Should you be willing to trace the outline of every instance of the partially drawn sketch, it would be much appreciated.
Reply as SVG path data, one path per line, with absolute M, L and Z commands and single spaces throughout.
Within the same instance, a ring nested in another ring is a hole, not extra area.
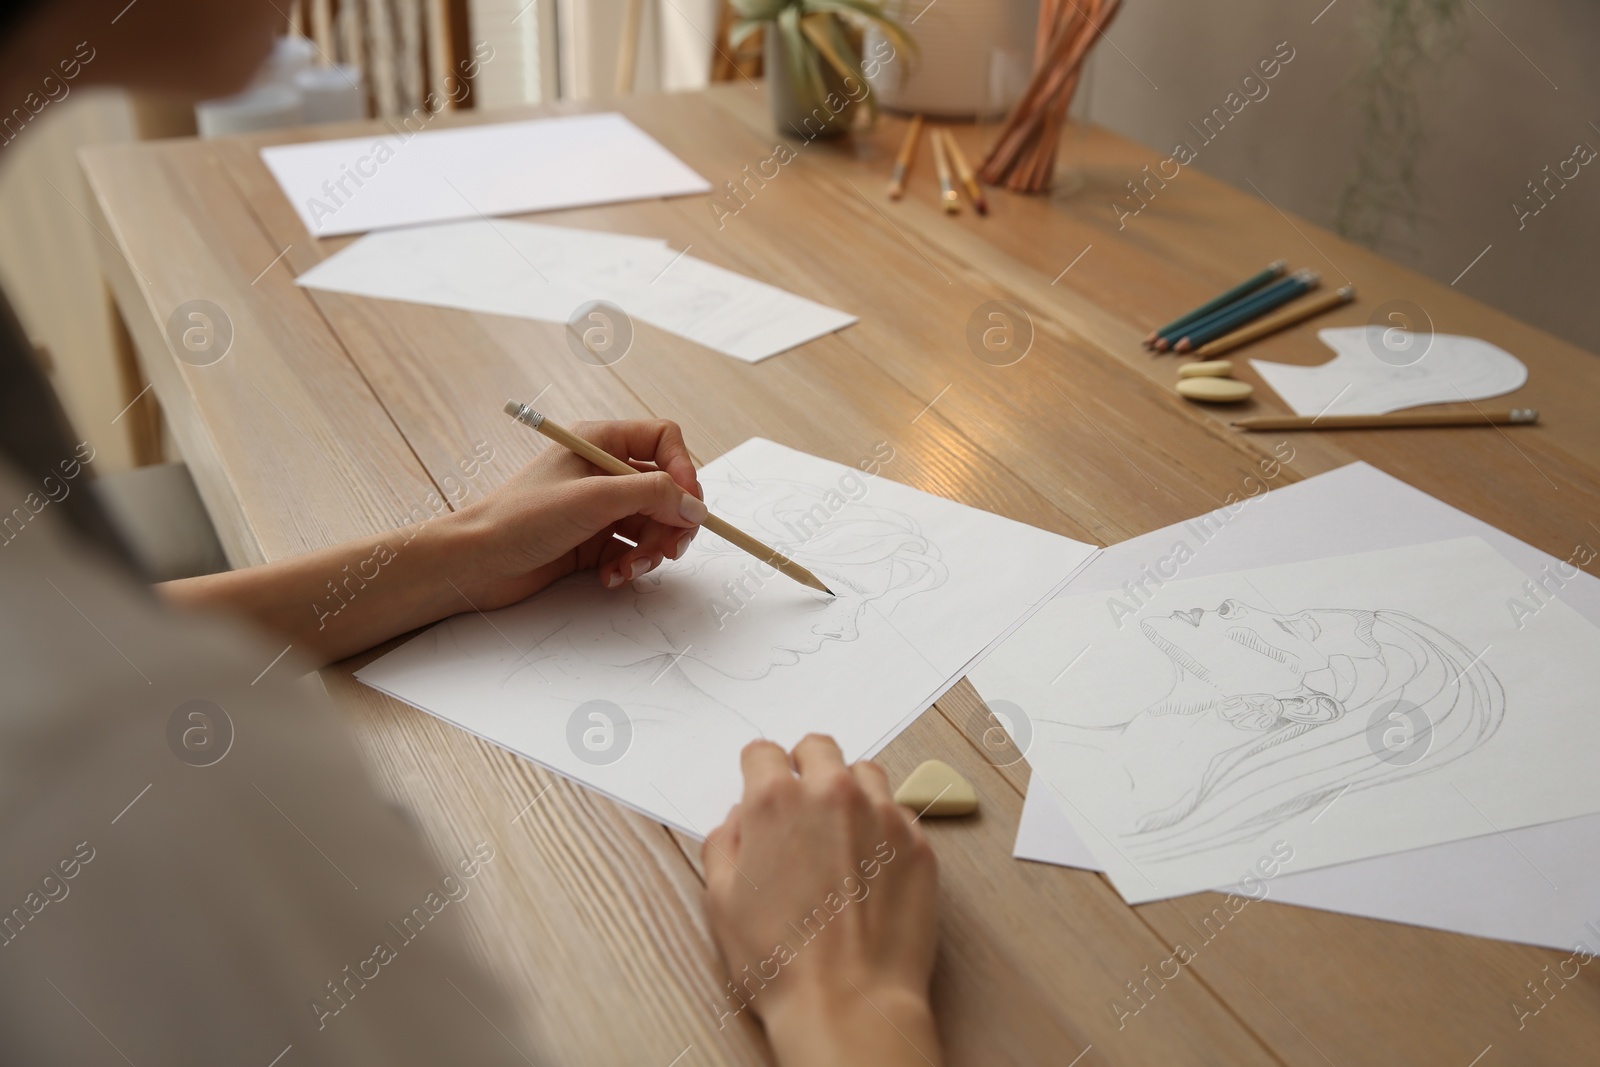
M 592 573 L 574 576 L 511 608 L 449 619 L 358 672 L 361 681 L 564 773 L 690 833 L 701 834 L 720 821 L 740 793 L 738 750 L 759 736 L 790 746 L 811 731 L 833 734 L 850 760 L 875 752 L 962 675 L 970 661 L 1031 611 L 1094 553 L 1091 547 L 913 490 L 887 479 L 754 439 L 699 472 L 711 510 L 810 568 L 839 594 L 831 599 L 792 581 L 705 531 L 682 558 L 616 590 L 599 589 Z M 627 718 L 627 753 L 600 765 L 572 750 L 567 721 L 587 704 L 602 702 Z
M 1231 597 L 1210 608 L 1194 607 L 1140 620 L 1139 632 L 1171 665 L 1174 678 L 1169 693 L 1116 727 L 1062 722 L 1051 743 L 1117 762 L 1124 769 L 1135 817 L 1117 831 L 1133 859 L 1159 861 L 1259 837 L 1304 812 L 1320 809 L 1344 793 L 1378 787 L 1437 770 L 1492 738 L 1504 714 L 1503 686 L 1481 659 L 1447 633 L 1403 611 L 1315 608 L 1284 615 Z
M 748 739 L 766 735 L 763 691 L 747 685 L 777 675 L 834 644 L 855 643 L 872 614 L 893 625 L 893 615 L 906 601 L 940 588 L 949 576 L 938 549 L 911 514 L 872 503 L 868 478 L 848 471 L 826 487 L 782 478 L 701 477 L 708 500 L 716 512 L 750 534 L 812 567 L 837 594 L 832 598 L 815 595 L 712 533 L 700 536 L 684 559 L 630 583 L 624 592 L 607 595 L 604 613 L 597 612 L 592 579 L 567 582 L 540 598 L 540 613 L 557 627 L 523 652 L 523 661 L 502 680 L 506 688 L 525 684 L 528 671 L 557 692 L 568 689 L 630 694 L 654 721 L 671 722 L 671 708 L 690 703 L 699 716 L 718 708 L 749 727 Z M 774 614 L 784 617 L 781 628 L 772 624 Z
M 1479 538 L 1468 537 L 1185 579 L 1159 580 L 1125 565 L 1136 580 L 1047 604 L 973 671 L 972 680 L 986 700 L 1010 702 L 1031 720 L 1031 768 L 1125 899 L 1135 903 L 1233 884 L 1280 840 L 1293 845 L 1295 872 L 1600 812 L 1600 780 L 1592 773 L 1592 753 L 1600 748 L 1600 719 L 1591 708 L 1600 686 L 1600 629 L 1557 601 L 1529 621 L 1506 610 L 1528 581 L 1525 574 Z

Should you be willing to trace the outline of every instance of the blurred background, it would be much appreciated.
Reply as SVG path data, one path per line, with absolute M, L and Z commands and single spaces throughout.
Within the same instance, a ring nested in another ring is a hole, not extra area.
M 1167 156 L 1178 142 L 1200 143 L 1192 130 L 1267 57 L 1292 49 L 1293 59 L 1199 154 L 1194 166 L 1572 342 L 1594 350 L 1600 317 L 1588 255 L 1600 238 L 1600 166 L 1588 167 L 1600 140 L 1600 2 L 1553 0 L 1535 6 L 1495 0 L 1127 0 L 1105 43 L 1096 48 L 1074 112 Z M 760 43 L 727 44 L 735 12 L 725 0 L 302 0 L 285 4 L 288 38 L 256 88 L 241 98 L 199 107 L 75 88 L 29 122 L 5 125 L 8 150 L 0 160 L 0 276 L 76 424 L 121 426 L 122 434 L 96 441 L 101 471 L 158 463 L 164 452 L 156 406 L 136 400 L 144 382 L 117 314 L 99 279 L 97 243 L 75 154 L 81 145 L 367 116 L 405 120 L 437 110 L 488 108 L 691 88 L 761 77 Z M 890 0 L 886 5 L 923 45 L 915 80 L 877 86 L 889 104 L 968 115 L 1001 111 L 1029 70 L 1037 0 Z

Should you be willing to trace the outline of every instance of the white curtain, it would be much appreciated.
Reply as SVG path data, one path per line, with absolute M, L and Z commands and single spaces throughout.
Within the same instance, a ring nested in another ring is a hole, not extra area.
M 468 0 L 473 42 L 486 41 L 494 50 L 494 59 L 481 68 L 476 86 L 478 106 L 488 108 L 554 99 L 586 99 L 613 95 L 627 0 L 472 0 Z M 707 85 L 720 0 L 645 0 L 634 79 L 634 92 L 699 88 Z

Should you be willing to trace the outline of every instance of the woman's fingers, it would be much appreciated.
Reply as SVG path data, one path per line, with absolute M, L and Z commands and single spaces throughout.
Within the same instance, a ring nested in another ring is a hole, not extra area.
M 625 420 L 609 422 L 579 423 L 573 430 L 613 455 L 626 460 L 647 462 L 668 473 L 679 486 L 698 498 L 701 492 L 694 465 L 679 427 L 669 420 Z
M 815 733 L 806 735 L 795 747 L 793 753 L 795 764 L 803 778 L 823 774 L 831 770 L 842 769 L 844 765 L 842 753 L 837 743 L 832 737 Z
M 788 756 L 782 747 L 768 740 L 761 739 L 748 743 L 741 752 L 741 766 L 745 782 L 745 795 L 747 799 L 779 782 L 794 779 Z
M 730 810 L 723 823 L 713 829 L 707 836 L 701 850 L 701 858 L 707 882 L 727 873 L 733 869 L 733 857 L 738 851 L 740 832 L 740 805 L 735 804 Z
M 850 766 L 850 771 L 870 799 L 876 802 L 894 803 L 886 773 L 880 765 L 871 761 L 860 761 Z

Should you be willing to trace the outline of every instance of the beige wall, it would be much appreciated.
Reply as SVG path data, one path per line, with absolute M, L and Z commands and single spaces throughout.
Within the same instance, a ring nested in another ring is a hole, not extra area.
M 1600 159 L 1588 165 L 1520 230 L 1511 203 L 1529 195 L 1525 183 L 1572 156 L 1578 141 L 1600 150 L 1600 69 L 1600 4 L 1585 0 L 1524 4 L 1506 0 L 1462 0 L 1464 40 L 1454 54 L 1424 64 L 1416 80 L 1424 139 L 1416 162 L 1417 227 L 1394 226 L 1380 247 L 1393 258 L 1448 284 L 1487 247 L 1493 247 L 1458 283 L 1458 289 L 1592 350 L 1600 351 L 1600 303 L 1593 254 L 1600 237 Z M 1249 192 L 1251 182 L 1281 207 L 1330 227 L 1361 138 L 1360 94 L 1354 76 L 1372 51 L 1365 21 L 1379 5 L 1371 0 L 1218 0 L 1200 5 L 1177 0 L 1130 0 L 1095 56 L 1092 118 L 1166 154 L 1180 137 L 1199 143 L 1186 126 L 1219 104 L 1256 62 L 1287 40 L 1296 57 L 1270 84 L 1270 96 L 1246 106 L 1196 160 L 1195 165 Z M 1283 253 L 1296 263 L 1319 264 L 1290 234 Z M 1158 198 L 1146 211 L 1163 210 Z

